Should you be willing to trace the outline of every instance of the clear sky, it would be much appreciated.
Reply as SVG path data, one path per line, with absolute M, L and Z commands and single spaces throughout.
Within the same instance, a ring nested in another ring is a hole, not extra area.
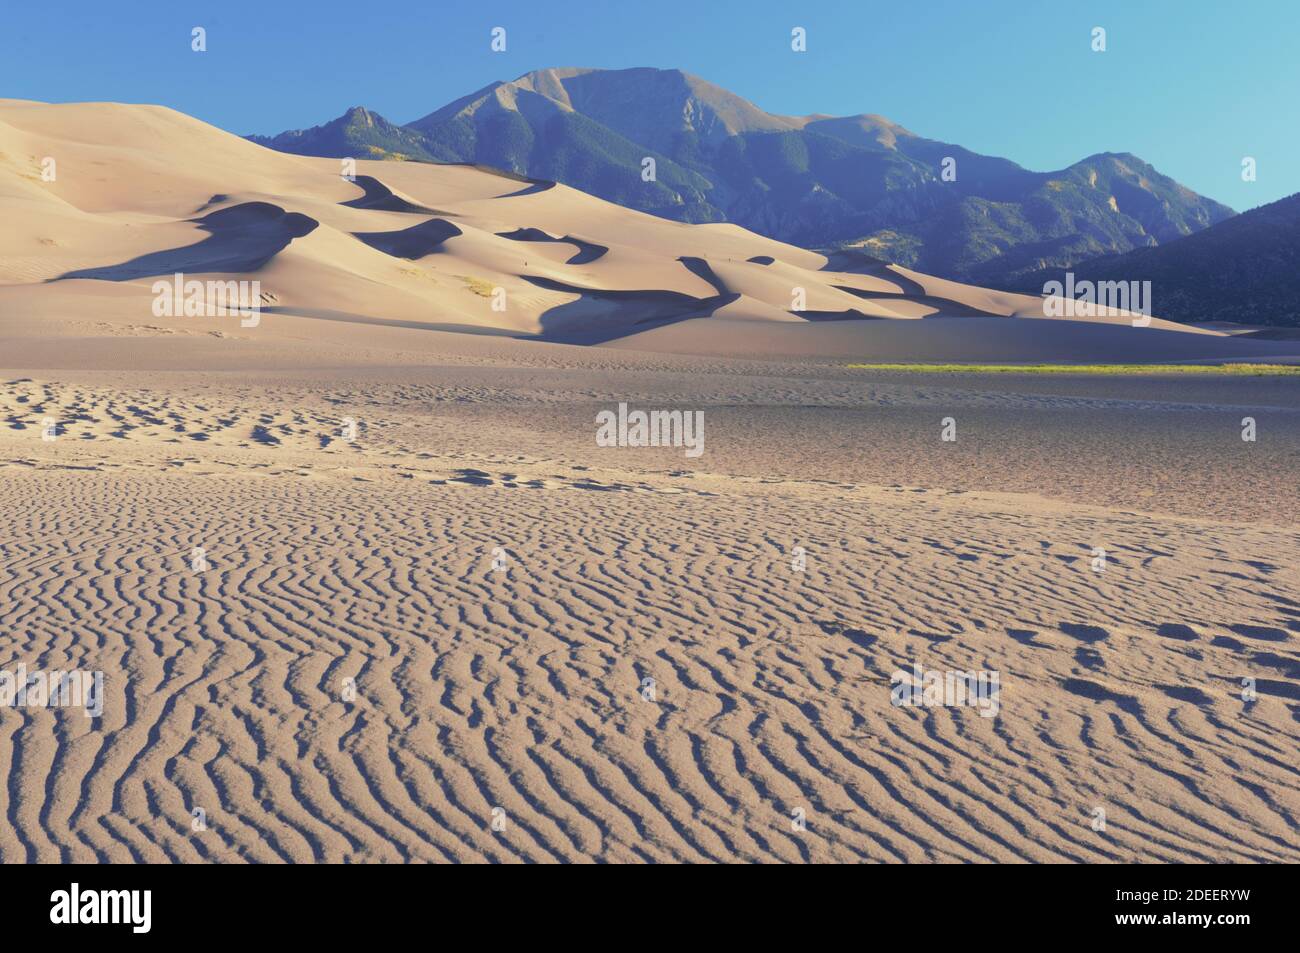
M 1033 170 L 1055 170 L 1099 151 L 1133 152 L 1189 187 L 1242 211 L 1300 190 L 1300 0 L 744 0 L 454 0 L 418 0 L 397 4 L 368 0 L 123 0 L 115 2 L 0 0 L 0 96 L 51 101 L 106 100 L 165 104 L 236 133 L 272 133 L 326 122 L 354 104 L 368 107 L 396 122 L 408 122 L 491 82 L 549 66 L 682 67 L 778 113 L 881 114 L 920 134 L 1011 159 Z M 808 52 L 791 52 L 790 30 L 797 25 L 807 29 Z M 507 29 L 507 52 L 489 50 L 490 30 L 497 25 Z M 207 53 L 190 51 L 193 26 L 207 29 Z M 1257 181 L 1242 182 L 1241 161 L 1246 155 L 1257 159 Z M 1091 32 L 1105 27 L 1107 52 L 1092 52 Z

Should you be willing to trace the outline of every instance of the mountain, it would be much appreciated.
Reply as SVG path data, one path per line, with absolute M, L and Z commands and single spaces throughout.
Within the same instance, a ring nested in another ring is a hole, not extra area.
M 308 155 L 378 157 L 481 164 L 566 184 L 632 208 L 687 222 L 733 222 L 765 235 L 807 247 L 847 249 L 950 278 L 998 286 L 1016 284 L 1028 273 L 1184 237 L 1230 217 L 1232 209 L 1193 193 L 1129 153 L 1100 153 L 1057 172 L 1032 173 L 1013 162 L 922 137 L 881 116 L 775 115 L 724 89 L 680 70 L 567 68 L 535 71 L 508 83 L 496 82 L 401 127 L 358 107 L 325 126 L 253 140 L 279 150 Z M 641 175 L 646 158 L 654 158 L 654 181 Z M 954 160 L 955 178 L 943 176 L 946 158 Z
M 310 129 L 290 131 L 271 137 L 253 135 L 246 138 L 261 145 L 283 152 L 314 156 L 437 161 L 437 157 L 427 150 L 422 134 L 390 122 L 380 115 L 360 107 L 352 107 L 336 120 Z
M 1152 307 L 1159 316 L 1183 322 L 1223 322 L 1284 327 L 1300 327 L 1300 193 L 1241 214 L 1195 234 L 1155 247 L 1143 247 L 1122 254 L 1100 257 L 1072 266 L 1076 281 L 1151 281 Z M 1064 270 L 1057 268 L 1026 275 L 1020 287 L 1039 294 L 1047 280 L 1063 280 Z

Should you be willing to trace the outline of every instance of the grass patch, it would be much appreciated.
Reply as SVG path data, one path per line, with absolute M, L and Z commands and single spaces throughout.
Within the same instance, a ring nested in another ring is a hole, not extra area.
M 1233 363 L 1217 365 L 1131 364 L 1105 364 L 1083 365 L 1059 364 L 943 364 L 860 363 L 847 365 L 852 369 L 895 371 L 917 373 L 1045 374 L 1114 376 L 1119 375 L 1170 375 L 1187 374 L 1241 376 L 1300 375 L 1300 365 Z
M 456 277 L 463 281 L 468 289 L 475 294 L 484 297 L 492 297 L 495 286 L 484 280 L 471 276 L 467 276 L 457 275 Z
M 413 161 L 413 157 L 401 152 L 395 152 L 376 145 L 370 144 L 365 147 L 370 154 L 380 160 L 403 161 Z

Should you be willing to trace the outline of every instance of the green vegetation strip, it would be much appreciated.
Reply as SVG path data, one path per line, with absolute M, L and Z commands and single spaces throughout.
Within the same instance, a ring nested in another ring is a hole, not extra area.
M 859 363 L 847 365 L 852 369 L 879 370 L 918 373 L 1040 374 L 1117 375 L 1158 375 L 1181 374 L 1264 376 L 1269 375 L 1300 375 L 1300 365 L 1231 363 L 1222 365 L 1120 364 L 1073 365 L 1067 364 L 940 364 Z

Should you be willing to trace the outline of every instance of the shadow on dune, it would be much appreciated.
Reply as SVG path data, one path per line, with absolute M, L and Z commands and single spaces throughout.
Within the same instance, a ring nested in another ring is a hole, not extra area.
M 836 289 L 866 300 L 903 300 L 919 303 L 938 309 L 938 314 L 929 317 L 1003 317 L 1003 315 L 976 308 L 954 300 L 927 294 L 922 290 L 916 293 L 906 292 L 902 294 L 887 292 L 874 292 L 843 285 L 833 285 Z M 898 282 L 904 286 L 913 285 L 920 289 L 920 285 L 914 281 L 892 274 L 880 276 Z
M 449 322 L 421 321 L 378 317 L 335 309 L 315 308 L 292 306 L 273 306 L 261 308 L 263 314 L 280 315 L 351 324 L 433 331 L 442 331 L 500 337 L 517 337 L 517 332 L 506 329 Z
M 525 280 L 543 289 L 580 295 L 580 300 L 553 307 L 540 317 L 541 339 L 553 342 L 588 345 L 599 344 L 637 332 L 692 318 L 709 317 L 714 311 L 739 298 L 737 294 L 723 294 L 702 298 L 678 292 L 658 290 L 603 290 L 586 288 L 536 276 L 523 276 Z
M 792 313 L 805 320 L 811 322 L 860 321 L 869 321 L 890 320 L 881 316 L 866 314 L 855 309 L 847 309 L 843 311 L 819 311 L 806 309 Z
M 353 182 L 363 189 L 363 195 L 359 198 L 340 203 L 344 207 L 369 210 L 425 214 L 444 214 L 436 210 L 415 204 L 398 196 L 378 179 L 365 175 L 356 175 Z
M 1291 341 L 1300 341 L 1300 328 L 1268 328 L 1243 333 L 1237 336 L 1244 338 L 1256 340 Z
M 518 197 L 535 194 L 547 191 L 555 187 L 557 183 L 551 180 L 536 178 L 482 163 L 472 162 L 445 162 L 438 165 L 470 168 L 497 177 L 517 182 L 526 183 L 526 187 L 517 191 L 497 197 L 506 198 Z
M 51 280 L 86 279 L 126 281 L 155 276 L 168 276 L 177 272 L 210 273 L 250 272 L 258 270 L 293 241 L 314 231 L 320 223 L 302 213 L 290 213 L 278 206 L 264 202 L 249 202 L 216 211 L 192 220 L 211 236 L 196 244 L 147 254 L 117 265 L 69 272 Z
M 520 227 L 510 232 L 495 233 L 500 237 L 515 241 L 570 244 L 576 247 L 577 252 L 564 263 L 570 265 L 581 265 L 596 261 L 608 252 L 608 247 L 576 238 L 570 235 L 555 237 L 540 229 Z
M 509 193 L 499 198 L 508 198 L 521 197 L 536 194 L 547 191 L 555 187 L 556 183 L 553 181 L 528 178 L 523 179 L 530 183 L 528 186 L 515 192 Z M 502 174 L 500 170 L 487 170 Z M 479 166 L 475 167 L 482 169 L 485 167 Z
M 832 251 L 827 254 L 827 263 L 823 266 L 822 271 L 865 275 L 893 282 L 902 288 L 904 295 L 926 295 L 924 287 L 914 280 L 892 270 L 888 261 L 859 253 L 848 251 Z
M 229 200 L 229 195 L 222 193 L 215 193 L 206 202 L 194 211 L 194 215 L 202 214 L 212 207 L 223 204 Z
M 716 293 L 707 297 L 697 297 L 683 293 L 658 290 L 614 291 L 585 288 L 547 278 L 524 276 L 525 280 L 545 289 L 581 295 L 580 299 L 551 309 L 541 316 L 541 339 L 561 343 L 597 345 L 690 319 L 711 317 L 721 308 L 738 300 L 742 295 L 729 290 L 704 257 L 682 256 L 677 259 L 689 271 L 710 285 Z M 842 311 L 809 311 L 791 312 L 808 324 L 791 323 L 775 333 L 787 333 L 789 328 L 830 323 L 854 325 L 883 323 L 881 318 L 853 309 Z M 768 334 L 765 322 L 726 322 L 746 327 L 744 336 Z M 880 297 L 912 299 L 911 295 L 885 294 Z M 955 302 L 946 302 L 950 307 L 959 307 Z
M 928 317 L 959 317 L 963 316 L 1000 317 L 1004 315 L 974 307 L 955 300 L 929 294 L 919 282 L 891 269 L 886 261 L 859 254 L 841 251 L 830 253 L 823 271 L 866 275 L 896 284 L 902 289 L 901 293 L 863 290 L 844 285 L 833 285 L 836 289 L 866 300 L 898 300 L 903 299 L 936 308 L 938 313 Z
M 621 346 L 714 356 L 763 354 L 794 358 L 876 362 L 1071 363 L 1135 363 L 1258 359 L 1300 361 L 1295 344 L 1189 334 L 1178 331 L 1063 320 L 974 316 L 958 317 L 932 316 L 923 320 L 857 320 L 773 322 L 734 320 L 720 313 L 707 322 L 683 322 L 670 340 L 655 338 L 654 333 L 640 341 L 619 342 Z M 645 328 L 626 331 L 629 339 Z
M 445 219 L 434 218 L 408 228 L 397 231 L 352 234 L 366 244 L 392 256 L 415 260 L 442 250 L 442 245 L 449 239 L 463 234 L 461 229 Z
M 677 259 L 691 272 L 712 286 L 718 295 L 724 295 L 732 293 L 716 274 L 705 259 L 693 256 L 682 256 Z
M 693 256 L 681 256 L 678 260 L 691 272 L 711 285 L 720 296 L 729 296 L 732 301 L 738 296 L 730 291 L 705 259 Z M 804 320 L 812 322 L 867 320 L 879 320 L 877 316 L 869 315 L 855 309 L 848 309 L 841 311 L 805 310 L 788 312 Z M 775 260 L 767 256 L 757 256 L 766 260 L 749 259 L 750 263 L 769 264 Z M 885 297 L 901 297 L 897 295 L 885 295 Z

